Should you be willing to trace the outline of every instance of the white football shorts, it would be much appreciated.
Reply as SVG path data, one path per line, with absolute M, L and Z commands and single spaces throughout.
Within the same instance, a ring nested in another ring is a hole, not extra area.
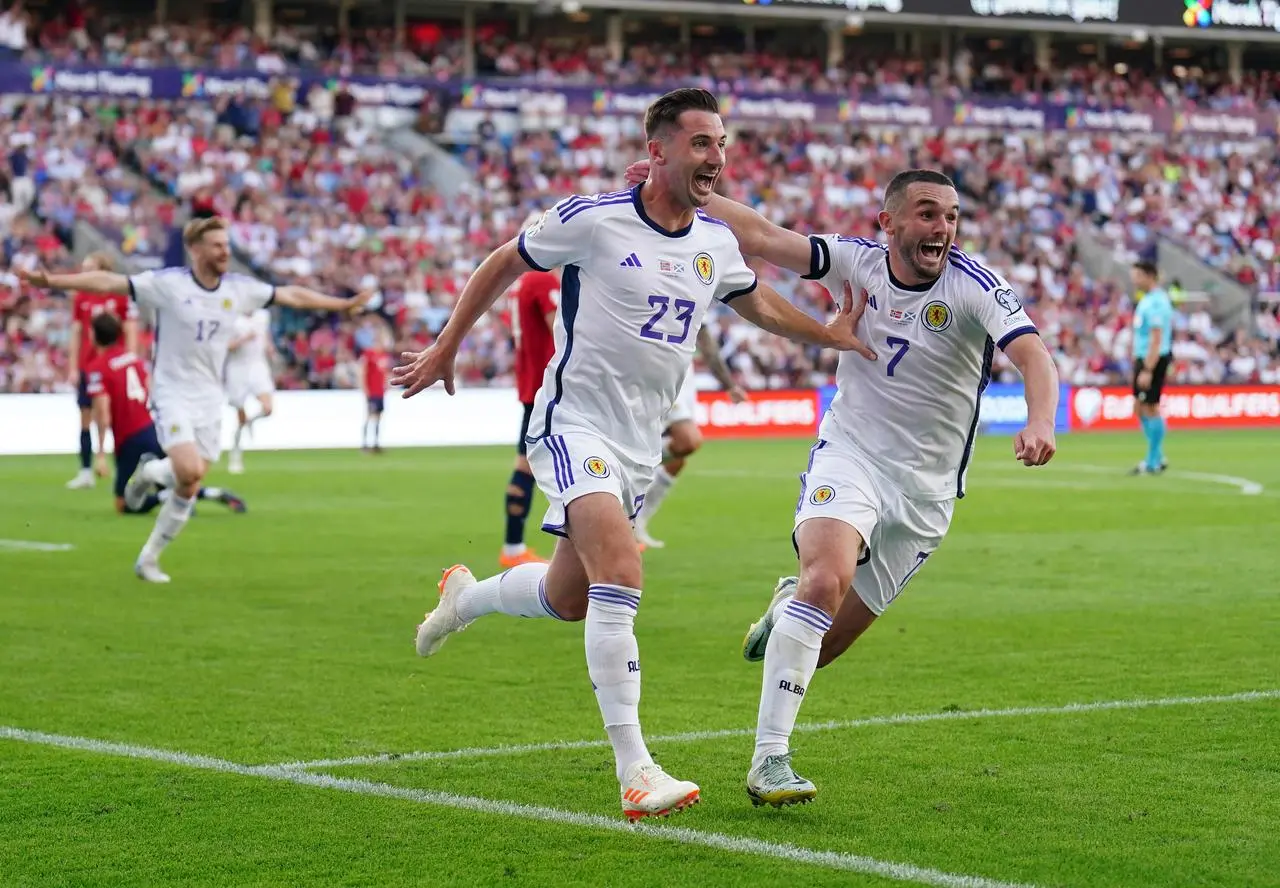
M 951 523 L 954 499 L 935 501 L 909 497 L 847 441 L 820 438 L 810 452 L 808 467 L 801 477 L 801 490 L 795 517 L 795 529 L 808 519 L 823 517 L 840 520 L 856 528 L 864 543 L 853 583 L 854 590 L 873 613 L 880 615 L 903 590 L 941 543 Z
M 152 407 L 160 444 L 167 451 L 177 444 L 194 443 L 200 456 L 211 464 L 217 462 L 221 453 L 222 412 L 196 411 L 182 404 L 163 403 L 156 401 Z
M 696 421 L 697 388 L 692 367 L 686 375 L 675 400 L 664 417 L 663 422 L 664 429 L 681 421 Z
M 228 364 L 226 372 L 225 389 L 230 405 L 237 409 L 242 409 L 251 398 L 261 395 L 273 393 L 275 389 L 273 377 L 269 363 L 257 362 L 250 364 Z
M 653 477 L 654 469 L 622 458 L 602 437 L 584 431 L 567 431 L 562 434 L 544 436 L 529 445 L 527 456 L 538 486 L 550 503 L 541 526 L 545 532 L 567 538 L 567 507 L 574 500 L 589 493 L 608 492 L 618 499 L 628 517 L 633 520 L 643 504 L 644 495 Z

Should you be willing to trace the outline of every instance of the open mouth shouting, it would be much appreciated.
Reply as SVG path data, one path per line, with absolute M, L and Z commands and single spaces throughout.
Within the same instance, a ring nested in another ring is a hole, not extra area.
M 946 243 L 942 240 L 929 240 L 927 241 L 922 241 L 918 249 L 921 257 L 928 265 L 933 266 L 941 263 L 944 257 L 946 249 Z
M 695 173 L 693 179 L 693 189 L 696 194 L 701 197 L 709 197 L 713 194 L 715 185 L 718 178 L 719 169 L 708 170 L 704 169 Z

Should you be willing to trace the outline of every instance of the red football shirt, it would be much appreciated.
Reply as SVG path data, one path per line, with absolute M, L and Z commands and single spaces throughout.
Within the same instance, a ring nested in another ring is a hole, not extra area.
M 117 316 L 122 322 L 137 317 L 136 307 L 127 295 L 113 294 L 102 294 L 78 292 L 72 297 L 72 319 L 80 323 L 80 335 L 78 361 L 78 369 L 84 372 L 95 350 L 92 326 L 93 319 L 104 310 Z
M 85 369 L 88 378 L 87 387 L 90 397 L 105 395 L 109 398 L 110 421 L 117 452 L 122 442 L 152 425 L 153 421 L 148 405 L 148 377 L 144 362 L 121 345 L 116 345 L 103 352 L 98 353 Z
M 386 389 L 387 377 L 389 369 L 389 357 L 386 352 L 378 349 L 368 349 L 362 353 L 362 360 L 364 371 L 364 385 L 366 397 L 384 397 Z
M 515 360 L 515 372 L 519 399 L 522 404 L 531 404 L 542 384 L 545 369 L 555 352 L 554 336 L 546 315 L 555 313 L 558 304 L 560 283 L 556 275 L 550 272 L 530 271 L 523 274 L 510 290 L 510 307 L 511 327 L 516 349 Z

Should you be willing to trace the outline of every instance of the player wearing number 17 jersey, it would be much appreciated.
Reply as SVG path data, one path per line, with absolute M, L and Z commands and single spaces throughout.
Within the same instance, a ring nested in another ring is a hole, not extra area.
M 19 271 L 19 276 L 34 286 L 129 295 L 133 301 L 154 311 L 157 329 L 153 375 L 152 401 L 161 444 L 168 455 L 139 468 L 140 482 L 153 487 L 173 488 L 174 493 L 159 511 L 154 529 L 135 562 L 135 575 L 148 582 L 167 583 L 170 578 L 159 569 L 159 556 L 186 524 L 201 481 L 220 453 L 224 368 L 229 344 L 238 316 L 276 302 L 296 308 L 327 311 L 358 311 L 373 295 L 367 291 L 350 300 L 325 296 L 299 286 L 274 287 L 256 279 L 227 273 L 231 255 L 226 220 L 215 217 L 191 220 L 184 230 L 184 243 L 193 261 L 189 268 L 169 268 L 128 277 L 101 269 L 69 274 Z
M 560 538 L 550 564 L 524 564 L 478 583 L 461 564 L 444 573 L 439 603 L 419 627 L 416 640 L 419 655 L 433 655 L 449 636 L 487 613 L 584 621 L 587 668 L 614 754 L 623 810 L 628 818 L 666 815 L 697 802 L 699 786 L 667 775 L 649 756 L 638 721 L 641 668 L 633 627 L 641 596 L 641 563 L 630 525 L 661 456 L 661 426 L 691 363 L 697 332 L 713 300 L 727 304 L 748 320 L 779 335 L 841 349 L 863 348 L 852 334 L 852 305 L 826 328 L 756 281 L 727 226 L 698 210 L 707 202 L 724 163 L 725 133 L 714 96 L 703 90 L 682 88 L 659 98 L 647 111 L 645 125 L 652 170 L 646 182 L 628 191 L 566 198 L 483 262 L 469 281 L 452 316 L 435 344 L 396 369 L 392 380 L 405 383 L 407 398 L 442 379 L 451 394 L 453 366 L 460 339 L 523 271 L 563 268 L 560 306 L 555 325 L 555 352 L 534 403 L 528 436 L 529 460 L 537 483 L 550 503 L 542 528 Z
M 898 175 L 888 186 L 879 220 L 889 243 L 828 235 L 810 238 L 774 226 L 747 208 L 718 198 L 709 208 L 732 225 L 744 251 L 822 283 L 829 291 L 863 292 L 866 306 L 858 332 L 880 355 L 874 365 L 842 354 L 837 371 L 837 395 L 823 421 L 803 475 L 793 537 L 800 560 L 800 575 L 780 581 L 767 614 L 750 629 L 743 650 L 749 660 L 765 660 L 755 751 L 746 787 L 755 804 L 779 805 L 807 801 L 817 793 L 814 785 L 793 771 L 788 739 L 816 668 L 839 656 L 899 594 L 941 543 L 963 489 L 975 441 L 980 397 L 989 381 L 994 349 L 1002 348 L 1025 378 L 1028 426 L 1014 438 L 1014 456 L 1027 465 L 1042 465 L 1052 457 L 1058 385 L 1053 362 L 1009 282 L 952 246 L 959 218 L 958 194 L 950 180 L 939 172 L 915 169 Z

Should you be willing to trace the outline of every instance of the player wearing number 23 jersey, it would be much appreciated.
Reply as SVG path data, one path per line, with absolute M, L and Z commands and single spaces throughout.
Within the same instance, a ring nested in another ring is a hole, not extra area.
M 592 196 L 574 196 L 561 201 L 521 234 L 518 249 L 528 264 L 539 271 L 562 266 L 560 308 L 554 329 L 555 351 L 536 397 L 528 434 L 530 464 L 550 504 L 542 529 L 561 534 L 568 501 L 605 483 L 613 490 L 621 483 L 621 497 L 629 515 L 637 512 L 661 454 L 661 426 L 691 363 L 702 318 L 713 301 L 729 302 L 756 289 L 756 277 L 742 258 L 732 231 L 700 210 L 682 231 L 666 231 L 647 216 L 637 188 Z M 620 478 L 607 479 L 616 470 Z

